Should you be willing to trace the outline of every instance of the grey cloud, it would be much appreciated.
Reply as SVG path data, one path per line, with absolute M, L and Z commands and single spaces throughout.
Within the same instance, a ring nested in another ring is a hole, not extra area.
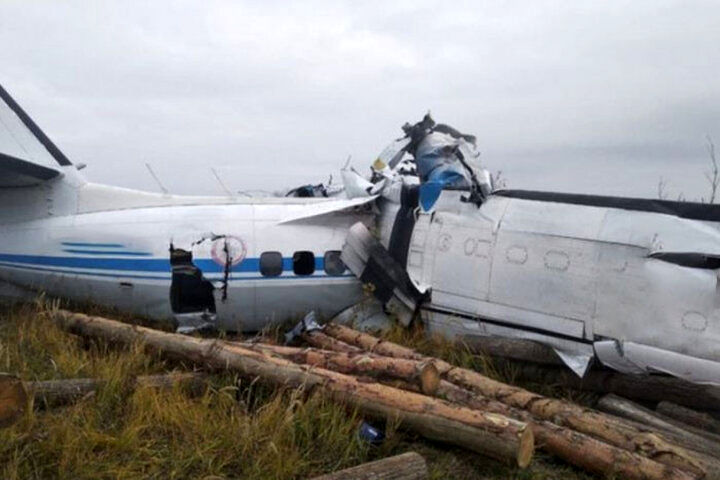
M 0 2 L 1 81 L 71 158 L 88 163 L 87 175 L 93 180 L 140 188 L 155 188 L 143 165 L 147 160 L 174 191 L 191 193 L 218 192 L 209 167 L 218 168 L 234 188 L 278 188 L 298 182 L 324 179 L 352 155 L 356 166 L 364 169 L 389 140 L 400 134 L 399 126 L 431 110 L 436 118 L 478 136 L 487 166 L 504 170 L 512 187 L 654 196 L 657 180 L 663 176 L 677 192 L 702 192 L 707 159 L 703 145 L 705 133 L 720 138 L 720 54 L 720 16 L 713 2 L 638 1 L 626 2 L 452 2 L 410 1 L 388 2 L 228 2 L 215 0 L 207 2 L 30 2 Z

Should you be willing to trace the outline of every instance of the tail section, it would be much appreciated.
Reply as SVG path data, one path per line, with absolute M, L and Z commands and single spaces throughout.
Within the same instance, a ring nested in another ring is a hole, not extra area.
M 5 223 L 70 213 L 73 195 L 67 195 L 68 191 L 73 191 L 81 179 L 72 163 L 67 158 L 0 84 L 0 223 Z M 56 201 L 62 196 L 63 202 Z

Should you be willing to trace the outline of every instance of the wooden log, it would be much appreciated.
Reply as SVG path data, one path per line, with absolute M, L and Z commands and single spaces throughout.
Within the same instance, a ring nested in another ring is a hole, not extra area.
M 535 436 L 537 447 L 550 453 L 584 470 L 607 477 L 616 474 L 622 478 L 643 480 L 680 479 L 699 478 L 699 476 L 655 461 L 643 456 L 606 443 L 584 434 L 559 426 L 547 421 L 539 420 L 526 410 L 518 409 L 460 387 L 442 379 L 434 395 L 446 400 L 475 409 L 496 413 L 527 422 L 531 427 Z M 417 385 L 401 380 L 394 380 L 389 383 L 395 387 L 417 392 Z M 333 347 L 330 343 L 324 341 L 323 345 Z
M 107 383 L 103 380 L 88 378 L 66 379 L 59 380 L 26 382 L 26 388 L 33 396 L 35 405 L 50 407 L 73 403 L 94 392 Z M 199 372 L 191 373 L 176 372 L 176 373 L 141 376 L 134 379 L 134 387 L 144 387 L 162 390 L 170 390 L 180 385 L 192 392 L 200 392 L 207 383 L 207 375 Z
M 331 323 L 324 325 L 323 332 L 327 335 L 341 342 L 358 348 L 364 351 L 390 357 L 411 359 L 418 360 L 427 360 L 427 358 L 411 349 L 394 343 L 383 340 L 369 334 L 352 329 L 342 325 Z M 447 366 L 444 370 L 448 370 Z M 445 362 L 446 365 L 450 365 Z
M 600 410 L 639 422 L 663 433 L 675 443 L 689 449 L 715 457 L 720 459 L 720 443 L 715 442 L 667 421 L 651 410 L 643 407 L 631 401 L 612 394 L 608 394 L 600 399 L 597 405 Z
M 634 375 L 604 370 L 590 369 L 582 379 L 566 368 L 561 368 L 544 365 L 520 364 L 513 363 L 513 368 L 519 380 L 536 382 L 542 384 L 554 384 L 580 390 L 604 394 L 613 393 L 625 398 L 643 402 L 656 403 L 663 401 L 668 401 L 679 405 L 702 410 L 713 410 L 720 411 L 720 387 L 709 385 L 699 385 L 674 377 L 657 374 L 647 375 Z
M 332 473 L 311 478 L 311 480 L 425 480 L 428 476 L 428 469 L 424 458 L 420 455 L 414 452 L 408 452 L 403 454 L 363 464 L 357 466 Z
M 655 411 L 654 415 L 663 420 L 685 431 L 687 431 L 699 436 L 703 437 L 708 440 L 717 444 L 720 445 L 720 435 L 695 427 L 684 422 L 679 421 L 671 417 L 665 415 L 659 412 Z
M 459 343 L 467 348 L 472 352 L 495 357 L 512 360 L 559 366 L 564 365 L 562 361 L 551 347 L 545 345 L 534 341 L 525 339 L 490 336 L 473 335 L 471 336 L 464 336 L 459 339 Z
M 708 413 L 695 411 L 689 408 L 666 401 L 660 401 L 656 407 L 656 411 L 666 416 L 691 426 L 711 433 L 720 435 L 720 421 Z
M 430 439 L 454 444 L 523 468 L 530 463 L 534 448 L 534 436 L 527 424 L 495 414 L 476 411 L 427 396 L 401 390 L 376 383 L 364 383 L 354 377 L 321 368 L 297 365 L 288 360 L 219 340 L 202 339 L 125 324 L 116 321 L 59 310 L 50 315 L 59 327 L 76 334 L 127 344 L 138 342 L 164 353 L 213 368 L 226 368 L 248 376 L 258 377 L 272 383 L 297 388 L 317 388 L 336 400 L 355 407 L 369 415 L 397 419 L 404 426 Z
M 307 344 L 319 349 L 350 353 L 355 352 L 362 352 L 363 350 L 359 348 L 338 340 L 318 330 L 313 330 L 315 331 L 306 332 L 301 335 L 302 340 L 307 343 Z
M 535 419 L 529 411 L 514 408 L 492 399 L 487 398 L 444 380 L 442 380 L 436 392 L 437 397 L 471 408 L 496 413 L 527 422 L 533 430 L 536 441 L 536 447 L 586 471 L 606 477 L 616 475 L 620 478 L 632 480 L 659 480 L 700 478 L 700 476 L 660 463 L 638 454 L 613 446 L 589 436 L 554 424 L 550 422 Z M 390 384 L 415 391 L 416 386 L 408 382 L 396 381 Z
M 435 364 L 443 377 L 452 383 L 519 409 L 528 410 L 535 417 L 580 432 L 631 452 L 636 452 L 656 461 L 698 475 L 704 475 L 708 468 L 697 455 L 667 441 L 660 436 L 637 428 L 621 420 L 563 400 L 550 398 L 510 385 L 491 379 L 475 371 L 457 367 L 437 359 Z M 339 340 L 374 353 L 401 358 L 410 358 L 416 360 L 427 360 L 428 358 L 410 349 L 340 325 L 329 324 L 324 327 L 324 332 Z
M 373 355 L 366 352 L 338 352 L 330 350 L 321 350 L 309 348 L 299 348 L 256 343 L 252 344 L 239 344 L 247 348 L 264 351 L 290 360 L 296 363 L 307 364 L 347 374 L 376 376 L 402 379 L 416 382 L 421 388 L 421 392 L 431 396 L 438 387 L 440 380 L 440 374 L 432 361 L 420 361 Z
M 26 409 L 28 404 L 28 395 L 22 381 L 14 375 L 4 373 L 0 373 L 0 428 L 4 428 L 12 425 L 22 416 Z

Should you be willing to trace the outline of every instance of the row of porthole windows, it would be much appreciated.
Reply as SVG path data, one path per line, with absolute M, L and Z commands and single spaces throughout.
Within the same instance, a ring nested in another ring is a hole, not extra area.
M 267 277 L 274 277 L 279 276 L 284 272 L 283 257 L 280 252 L 272 251 L 270 252 L 263 252 L 260 256 L 260 274 Z M 298 251 L 293 254 L 292 261 L 294 274 L 303 276 L 312 275 L 315 271 L 315 256 L 313 252 L 307 251 Z M 341 252 L 335 250 L 324 253 L 324 270 L 327 275 L 341 275 L 346 271 L 346 267 L 340 258 Z

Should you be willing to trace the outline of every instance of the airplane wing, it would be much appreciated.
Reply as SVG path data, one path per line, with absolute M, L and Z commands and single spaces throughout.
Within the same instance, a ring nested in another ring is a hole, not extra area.
M 62 175 L 60 167 L 72 165 L 65 155 L 61 152 L 35 123 L 0 84 L 0 188 L 32 186 Z

